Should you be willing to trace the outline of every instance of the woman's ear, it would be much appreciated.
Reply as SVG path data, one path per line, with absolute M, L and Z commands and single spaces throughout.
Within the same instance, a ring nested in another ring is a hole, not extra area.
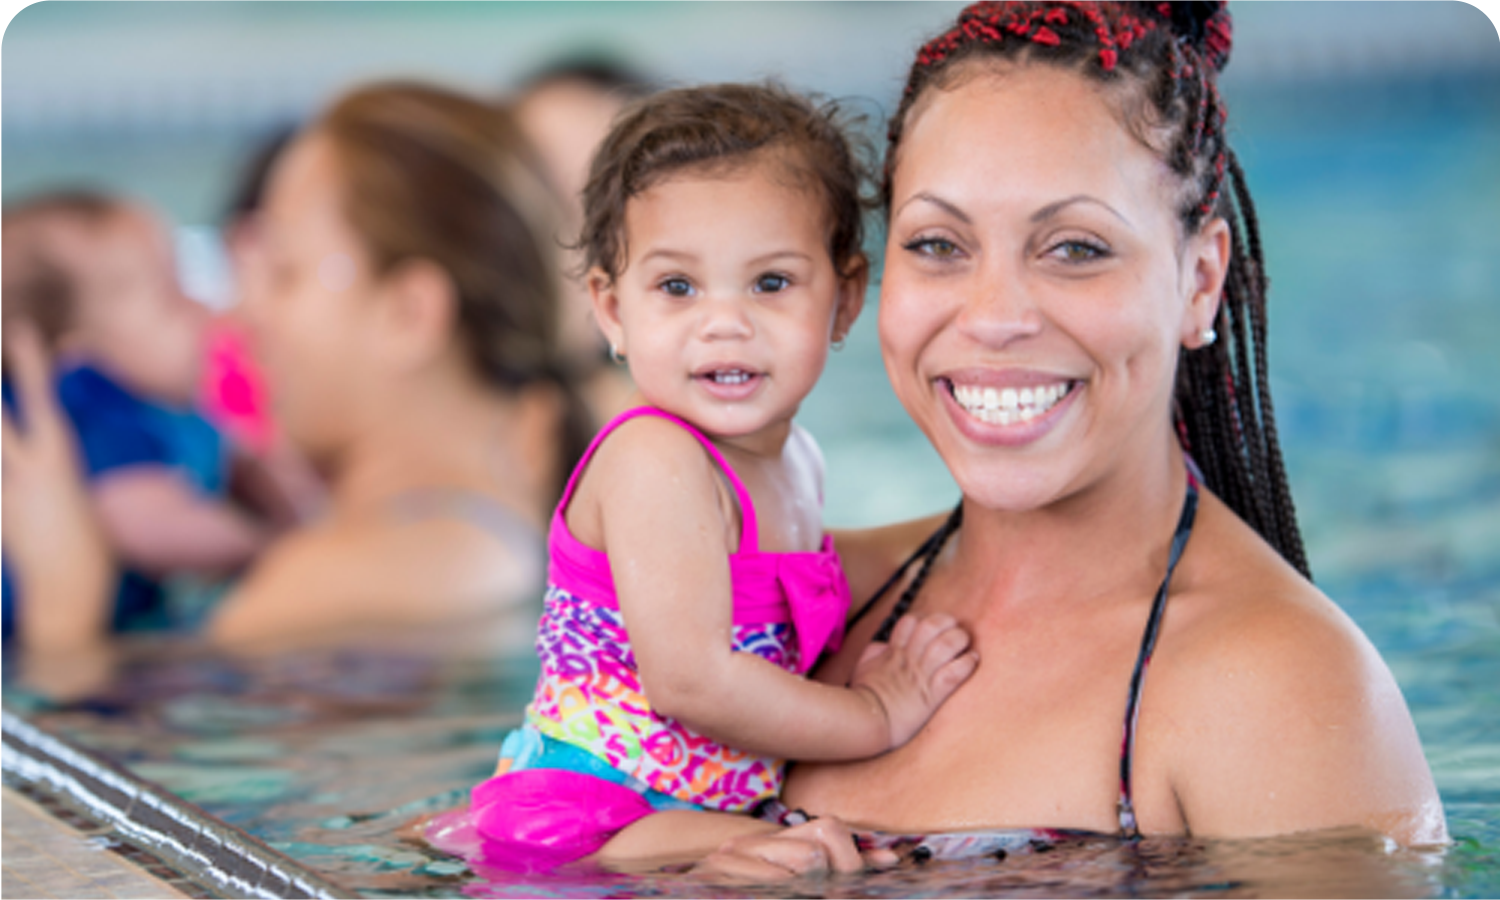
M 1223 218 L 1215 217 L 1203 225 L 1197 234 L 1191 238 L 1184 257 L 1183 283 L 1187 293 L 1180 330 L 1180 341 L 1187 349 L 1196 349 L 1210 344 L 1215 339 L 1212 335 L 1231 258 L 1231 239 L 1229 225 Z
M 870 269 L 868 260 L 862 253 L 852 259 L 840 277 L 833 324 L 832 339 L 834 343 L 841 343 L 852 329 L 863 307 L 868 286 Z
M 380 305 L 377 314 L 377 346 L 380 354 L 402 368 L 419 366 L 442 355 L 451 343 L 458 314 L 457 291 L 448 273 L 434 261 L 423 259 L 410 259 L 400 263 L 381 279 L 375 300 Z
M 591 300 L 595 320 L 609 343 L 613 355 L 622 358 L 629 354 L 620 317 L 620 301 L 615 280 L 600 267 L 595 266 L 586 273 L 585 280 Z

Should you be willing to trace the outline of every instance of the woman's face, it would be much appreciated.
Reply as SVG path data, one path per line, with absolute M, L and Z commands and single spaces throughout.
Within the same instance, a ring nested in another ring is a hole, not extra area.
M 367 251 L 344 216 L 337 156 L 325 138 L 311 134 L 292 143 L 278 164 L 268 185 L 259 250 L 264 254 L 262 288 L 247 295 L 241 305 L 260 360 L 264 367 L 278 419 L 293 440 L 316 460 L 337 451 L 361 413 L 369 377 L 373 280 Z
M 885 365 L 900 400 L 943 457 L 967 498 L 993 509 L 1036 509 L 1090 486 L 1114 469 L 1163 453 L 1171 438 L 1170 413 L 1178 347 L 1200 345 L 1199 332 L 1211 325 L 1227 259 L 1227 230 L 1217 219 L 1196 236 L 1183 237 L 1175 214 L 1177 182 L 1157 155 L 1126 131 L 1097 86 L 1074 73 L 1040 64 L 972 71 L 951 90 L 932 90 L 914 107 L 897 157 L 879 321 Z

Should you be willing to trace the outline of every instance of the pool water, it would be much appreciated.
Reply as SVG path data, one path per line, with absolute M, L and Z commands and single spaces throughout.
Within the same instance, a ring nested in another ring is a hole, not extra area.
M 1015 853 L 1006 859 L 905 865 L 889 872 L 810 880 L 764 889 L 670 874 L 620 875 L 580 869 L 550 876 L 486 878 L 411 836 L 412 820 L 461 803 L 465 789 L 491 772 L 499 742 L 530 695 L 537 664 L 525 650 L 471 660 L 373 652 L 313 653 L 250 661 L 221 659 L 184 646 L 136 645 L 104 687 L 61 705 L 26 689 L 23 672 L 6 671 L 6 703 L 365 895 L 468 896 L 1015 896 L 1178 894 L 1225 896 L 1500 896 L 1500 395 L 1500 97 L 1500 83 L 1490 79 L 1232 93 L 1239 147 L 1260 207 L 1272 283 L 1272 372 L 1282 438 L 1317 583 L 1358 621 L 1390 664 L 1408 699 L 1442 795 L 1455 844 L 1444 852 L 1395 851 L 1368 835 L 1337 833 L 1258 841 L 1098 840 Z M 873 305 L 804 408 L 803 422 L 821 439 L 829 462 L 828 519 L 835 525 L 871 524 L 935 510 L 957 497 L 950 478 L 890 393 L 879 358 Z

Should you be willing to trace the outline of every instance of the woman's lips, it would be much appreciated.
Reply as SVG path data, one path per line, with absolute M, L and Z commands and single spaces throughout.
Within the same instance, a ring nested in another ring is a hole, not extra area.
M 744 400 L 754 393 L 765 379 L 765 374 L 743 367 L 727 366 L 703 370 L 694 373 L 693 378 L 708 394 L 718 400 L 729 401 Z
M 1084 386 L 1082 381 L 1032 373 L 1010 377 L 944 377 L 937 380 L 945 404 L 961 431 L 976 441 L 1007 446 L 1018 446 L 1032 442 L 1051 430 Z

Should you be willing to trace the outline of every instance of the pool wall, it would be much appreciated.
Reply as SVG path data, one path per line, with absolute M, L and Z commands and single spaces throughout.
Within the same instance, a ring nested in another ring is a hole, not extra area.
M 114 828 L 122 837 L 139 845 L 223 896 L 282 898 L 350 898 L 360 896 L 323 878 L 241 830 L 219 820 L 152 783 L 22 719 L 7 709 L 3 716 L 3 768 L 6 778 L 79 807 L 90 817 Z

